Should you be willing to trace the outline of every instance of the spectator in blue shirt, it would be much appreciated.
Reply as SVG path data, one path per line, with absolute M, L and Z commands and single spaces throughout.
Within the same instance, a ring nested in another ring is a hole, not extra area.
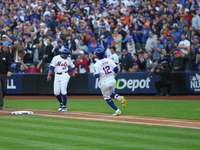
M 22 65 L 20 65 L 20 70 L 16 73 L 21 74 L 27 74 L 28 73 L 24 66 Z
M 140 45 L 141 41 L 141 34 L 138 24 L 135 24 L 133 30 L 132 31 L 132 35 L 135 42 L 136 50 L 139 50 L 141 47 L 141 43 Z
M 4 46 L 9 46 L 12 42 L 12 41 L 8 36 L 4 34 L 2 37 L 2 42 Z
M 174 42 L 178 44 L 179 43 L 181 39 L 181 35 L 178 31 L 178 27 L 173 27 L 173 30 L 171 34 L 172 38 L 174 41 Z
M 153 46 L 152 49 L 154 53 L 153 54 L 153 58 L 154 60 L 159 59 L 159 58 L 162 54 L 161 51 L 164 47 L 161 43 L 161 39 L 157 39 L 156 45 Z
M 88 53 L 90 53 L 94 52 L 94 51 L 98 46 L 99 48 L 99 45 L 95 38 L 95 36 L 92 36 L 88 45 Z
M 147 40 L 149 36 L 149 32 L 151 29 L 150 28 L 150 24 L 146 22 L 144 25 L 144 27 L 141 32 L 141 36 L 143 45 L 145 45 Z
M 16 37 L 14 36 L 12 31 L 11 30 L 7 31 L 8 38 L 11 40 L 9 40 L 11 44 L 12 43 L 15 41 L 16 41 Z M 12 41 L 12 42 L 11 43 L 11 41 Z

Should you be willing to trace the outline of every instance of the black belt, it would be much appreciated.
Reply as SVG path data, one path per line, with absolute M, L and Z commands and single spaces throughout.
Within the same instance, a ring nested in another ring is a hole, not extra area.
M 67 73 L 67 70 L 66 72 L 61 73 L 57 73 L 55 74 L 61 75 L 65 73 Z

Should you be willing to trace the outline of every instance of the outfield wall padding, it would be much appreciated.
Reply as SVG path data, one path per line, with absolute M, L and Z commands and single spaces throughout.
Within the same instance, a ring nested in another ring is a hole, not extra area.
M 53 85 L 54 75 L 52 75 L 52 80 L 47 82 L 47 74 L 12 74 L 12 76 L 8 78 L 8 89 L 7 94 L 27 94 L 40 95 L 53 94 Z M 143 72 L 141 73 L 119 73 L 116 77 L 116 92 L 120 94 L 143 94 L 141 95 L 150 94 L 156 94 L 155 84 L 154 86 L 155 81 L 159 80 L 159 76 Z M 172 85 L 171 94 L 200 94 L 200 72 L 174 72 L 170 74 L 171 78 Z M 68 85 L 68 94 L 101 94 L 100 87 L 99 89 L 100 84 L 98 79 L 94 78 L 92 74 L 88 73 L 89 74 L 77 74 L 75 78 L 71 78 Z

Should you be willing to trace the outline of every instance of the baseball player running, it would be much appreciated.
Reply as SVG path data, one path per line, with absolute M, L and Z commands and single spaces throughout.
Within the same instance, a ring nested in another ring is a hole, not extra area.
M 115 75 L 118 71 L 118 67 L 114 62 L 114 61 L 108 58 L 104 58 L 105 51 L 103 49 L 99 48 L 97 48 L 94 52 L 94 57 L 98 59 L 97 61 L 94 65 L 94 74 L 93 72 L 94 77 L 99 78 L 100 78 L 101 91 L 104 98 L 110 107 L 112 107 L 115 111 L 113 115 L 116 116 L 121 115 L 122 113 L 120 109 L 116 107 L 116 106 L 112 100 L 111 99 L 111 98 L 115 98 L 116 100 L 120 101 L 123 107 L 127 107 L 127 103 L 124 97 L 114 93 L 116 84 Z
M 47 81 L 50 81 L 51 79 L 51 75 L 53 72 L 53 71 L 55 72 L 54 87 L 54 94 L 59 102 L 60 103 L 60 107 L 59 107 L 58 111 L 66 112 L 67 110 L 66 103 L 67 105 L 67 88 L 70 77 L 68 73 L 68 70 L 70 67 L 73 72 L 72 73 L 72 77 L 75 77 L 76 71 L 76 69 L 72 61 L 69 57 L 70 57 L 70 51 L 67 49 L 63 49 L 62 54 L 60 55 L 54 56 L 54 57 L 51 62 L 50 67 L 47 78 Z

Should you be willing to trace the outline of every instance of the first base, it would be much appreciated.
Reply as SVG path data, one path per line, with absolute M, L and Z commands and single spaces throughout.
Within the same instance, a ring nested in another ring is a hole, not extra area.
M 33 112 L 31 111 L 15 111 L 10 114 L 13 114 L 17 115 L 24 114 L 33 114 Z

